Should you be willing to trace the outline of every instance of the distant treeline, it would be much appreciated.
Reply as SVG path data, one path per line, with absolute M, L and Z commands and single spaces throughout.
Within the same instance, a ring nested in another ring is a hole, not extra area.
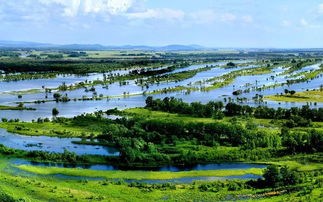
M 6 60 L 0 60 L 0 69 L 7 73 L 22 72 L 51 72 L 74 73 L 79 74 L 83 73 L 100 72 L 108 72 L 117 69 L 130 68 L 128 67 L 138 66 L 142 67 L 157 64 L 163 65 L 166 64 L 177 64 L 178 60 L 171 61 L 167 60 L 143 60 L 145 59 L 137 60 L 79 60 L 75 61 L 69 60 L 15 60 L 10 59 Z

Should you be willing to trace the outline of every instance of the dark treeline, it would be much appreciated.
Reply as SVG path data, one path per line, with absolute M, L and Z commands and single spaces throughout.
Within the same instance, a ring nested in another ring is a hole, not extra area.
M 191 64 L 188 62 L 183 62 L 181 63 L 172 65 L 165 68 L 157 69 L 138 69 L 130 71 L 130 74 L 132 74 L 144 76 L 152 76 L 161 74 L 173 71 L 178 68 L 189 66 Z
M 323 151 L 323 132 L 320 130 L 300 131 L 292 131 L 284 129 L 283 128 L 281 134 L 283 138 L 283 145 L 287 148 L 289 153 L 293 153 L 306 152 L 306 153 L 321 152 Z
M 265 106 L 252 107 L 245 105 L 241 105 L 233 103 L 229 103 L 225 105 L 221 102 L 215 102 L 211 101 L 206 104 L 202 104 L 199 102 L 186 103 L 179 99 L 172 97 L 171 98 L 167 97 L 162 100 L 160 99 L 153 99 L 150 95 L 146 100 L 146 108 L 159 111 L 163 111 L 173 113 L 188 114 L 197 117 L 215 117 L 213 118 L 222 117 L 222 112 L 227 116 L 251 116 L 256 118 L 273 119 L 291 119 L 288 125 L 292 127 L 299 126 L 307 126 L 308 122 L 305 120 L 318 121 L 323 121 L 323 108 L 313 109 L 306 105 L 302 106 L 301 108 L 293 107 L 289 109 L 281 108 L 276 109 Z
M 212 101 L 206 104 L 202 104 L 199 102 L 186 103 L 179 99 L 173 97 L 169 98 L 170 97 L 165 97 L 163 100 L 159 99 L 155 99 L 154 100 L 152 96 L 148 96 L 146 100 L 146 108 L 148 108 L 152 110 L 163 111 L 172 113 L 176 113 L 192 115 L 198 117 L 211 117 L 213 116 L 223 109 L 224 105 L 222 102 L 212 102 Z
M 17 52 L 5 51 L 0 50 L 0 57 L 7 57 L 18 58 L 21 54 Z
M 7 73 L 22 72 L 52 72 L 73 73 L 80 74 L 84 73 L 99 72 L 106 72 L 118 69 L 128 68 L 134 66 L 147 66 L 155 64 L 161 64 L 159 65 L 174 63 L 179 62 L 179 60 L 170 61 L 168 60 L 148 60 L 143 59 L 133 60 L 103 60 L 105 59 L 97 60 L 79 60 L 75 61 L 71 60 L 58 60 L 0 60 L 0 69 Z

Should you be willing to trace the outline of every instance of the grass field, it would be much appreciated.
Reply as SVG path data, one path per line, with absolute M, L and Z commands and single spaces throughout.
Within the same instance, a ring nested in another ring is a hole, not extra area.
M 287 102 L 323 102 L 323 91 L 317 90 L 310 90 L 312 91 L 308 91 L 298 92 L 293 95 L 286 94 L 284 95 L 275 95 L 265 96 L 265 99 L 268 100 L 278 101 Z
M 19 106 L 15 107 L 17 106 L 1 106 L 0 104 L 0 110 L 37 110 L 34 108 L 20 107 Z
M 164 188 L 160 190 L 152 189 L 131 187 L 129 184 L 123 182 L 80 180 L 60 180 L 46 175 L 60 174 L 73 176 L 100 177 L 108 179 L 170 179 L 182 177 L 207 176 L 217 176 L 240 175 L 247 173 L 262 174 L 263 169 L 231 170 L 203 171 L 175 172 L 177 173 L 165 172 L 120 171 L 97 171 L 80 169 L 62 168 L 52 168 L 29 166 L 19 166 L 19 169 L 38 174 L 42 176 L 33 177 L 15 176 L 5 173 L 0 176 L 0 186 L 1 190 L 17 198 L 23 198 L 35 201 L 34 197 L 36 197 L 41 201 L 50 197 L 60 201 L 69 201 L 72 199 L 77 199 L 77 201 L 85 201 L 89 200 L 96 201 L 189 201 L 219 201 L 230 196 L 231 200 L 256 201 L 302 201 L 306 200 L 313 201 L 320 201 L 321 195 L 323 190 L 322 187 L 314 188 L 304 193 L 302 187 L 313 186 L 308 182 L 297 185 L 294 189 L 299 187 L 298 191 L 285 192 L 288 187 L 281 189 L 241 189 L 237 191 L 229 191 L 225 188 L 211 192 L 203 192 L 199 191 L 198 187 L 206 182 L 197 182 L 193 184 L 182 184 L 174 185 L 171 189 Z M 275 162 L 277 161 L 269 162 L 274 164 L 291 166 L 300 171 L 306 171 L 322 169 L 322 165 L 314 164 L 303 165 L 295 161 L 291 161 Z M 146 185 L 146 187 L 152 187 L 155 185 Z
M 0 128 L 4 128 L 5 129 L 9 132 L 25 135 L 36 136 L 41 136 L 45 135 L 45 136 L 68 137 L 83 137 L 94 136 L 98 135 L 99 132 L 90 127 L 82 127 L 74 126 L 67 124 L 60 124 L 52 122 L 37 123 L 25 122 L 0 122 Z
M 61 174 L 71 176 L 97 177 L 109 179 L 133 179 L 140 180 L 144 179 L 155 180 L 163 180 L 180 178 L 187 177 L 221 177 L 232 176 L 232 175 L 236 176 L 248 174 L 262 175 L 264 169 L 256 168 L 237 170 L 220 170 L 198 171 L 192 171 L 172 172 L 160 171 L 162 172 L 156 171 L 102 171 L 83 169 L 67 168 L 45 167 L 41 167 L 26 165 L 22 165 L 17 168 L 27 171 L 38 174 L 45 175 L 50 175 Z
M 180 120 L 186 122 L 198 122 L 211 123 L 216 121 L 215 119 L 207 118 L 200 118 L 188 116 L 186 116 L 178 114 L 163 112 L 157 111 L 153 111 L 143 108 L 129 108 L 131 109 L 126 109 L 123 111 L 121 112 L 125 112 L 125 115 L 129 115 L 131 116 L 138 115 L 142 117 L 148 118 L 161 119 L 165 119 Z

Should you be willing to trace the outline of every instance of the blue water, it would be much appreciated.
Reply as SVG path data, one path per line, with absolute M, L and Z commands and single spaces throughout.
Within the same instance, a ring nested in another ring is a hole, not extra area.
M 131 170 L 144 171 L 168 171 L 173 172 L 188 171 L 192 171 L 223 170 L 235 170 L 240 169 L 261 168 L 265 168 L 268 166 L 263 164 L 243 163 L 237 162 L 221 163 L 215 164 L 217 163 L 207 164 L 200 164 L 188 166 L 172 166 L 150 167 L 139 167 L 137 168 L 125 166 L 117 166 L 101 164 L 95 164 L 91 165 L 83 164 L 77 164 L 55 163 L 47 163 L 33 162 L 28 160 L 22 159 L 15 159 L 10 162 L 17 165 L 26 165 L 39 166 L 50 167 L 73 168 L 78 168 L 95 170 L 110 171 L 116 171 L 120 170 L 127 171 Z
M 242 103 L 251 106 L 266 105 L 273 108 L 284 107 L 282 108 L 300 107 L 309 103 L 302 102 L 282 102 L 268 101 L 259 104 L 251 99 L 257 94 L 270 95 L 284 92 L 285 87 L 290 90 L 301 91 L 309 89 L 318 89 L 323 82 L 322 76 L 304 83 L 300 83 L 287 86 L 279 87 L 272 89 L 266 89 L 262 91 L 252 91 L 248 93 L 244 93 L 239 96 L 233 96 L 232 92 L 239 89 L 244 90 L 253 87 L 260 87 L 263 85 L 267 85 L 286 82 L 286 77 L 279 74 L 286 69 L 276 68 L 274 72 L 269 74 L 249 76 L 242 76 L 235 79 L 234 83 L 224 87 L 207 92 L 194 91 L 189 94 L 182 92 L 175 92 L 164 94 L 154 94 L 154 98 L 162 98 L 172 96 L 183 99 L 186 102 L 200 102 L 205 103 L 209 101 L 223 101 L 225 97 L 230 97 L 234 98 L 241 97 L 247 97 L 249 101 Z M 38 109 L 35 111 L 16 111 L 12 110 L 6 111 L 0 111 L 0 118 L 5 117 L 9 119 L 19 118 L 20 120 L 27 121 L 35 120 L 40 117 L 45 118 L 52 118 L 51 112 L 54 107 L 60 111 L 59 116 L 67 117 L 71 117 L 85 113 L 91 113 L 95 111 L 116 108 L 122 109 L 136 107 L 141 107 L 145 105 L 145 100 L 147 96 L 142 95 L 109 99 L 85 101 L 72 101 L 65 103 L 50 102 L 38 104 L 25 104 L 26 107 L 32 107 Z M 125 92 L 129 92 L 130 94 L 141 93 L 144 91 L 151 91 L 180 85 L 185 86 L 200 86 L 194 83 L 198 81 L 205 81 L 210 78 L 222 75 L 236 70 L 250 68 L 254 65 L 248 65 L 235 68 L 226 69 L 215 66 L 211 70 L 197 73 L 194 77 L 178 82 L 173 82 L 157 84 L 153 84 L 147 89 L 136 85 L 134 80 L 128 82 L 129 84 L 120 86 L 119 83 L 110 84 L 108 89 L 101 85 L 95 86 L 98 95 L 101 94 L 105 96 L 121 95 Z M 48 94 L 48 98 L 45 98 L 46 93 L 37 93 L 33 94 L 23 95 L 23 99 L 18 99 L 16 95 L 0 94 L 0 105 L 18 105 L 14 102 L 23 101 L 45 100 L 53 99 L 53 94 Z M 79 98 L 83 96 L 92 97 L 93 92 L 86 92 L 83 88 L 72 91 L 62 92 L 62 94 L 67 93 L 69 98 Z M 177 70 L 178 71 L 197 68 L 207 66 L 206 65 L 194 65 Z M 298 71 L 309 71 L 317 68 L 318 64 L 306 67 Z M 17 90 L 30 84 L 21 83 L 21 86 L 19 81 L 15 83 Z M 317 103 L 313 108 L 323 107 L 323 103 Z M 4 91 L 6 87 L 1 84 L 0 91 Z M 100 76 L 95 74 L 90 79 L 94 79 Z M 27 82 L 39 82 L 39 80 L 31 80 Z M 43 83 L 36 84 L 40 87 Z M 245 86 L 249 82 L 251 86 Z
M 27 165 L 49 167 L 56 167 L 79 168 L 96 170 L 113 171 L 120 170 L 127 171 L 131 170 L 152 171 L 168 171 L 172 172 L 187 171 L 196 171 L 219 170 L 232 170 L 239 169 L 262 168 L 266 168 L 267 166 L 262 164 L 242 163 L 232 163 L 210 164 L 198 164 L 194 166 L 179 167 L 173 166 L 167 166 L 156 168 L 140 168 L 136 169 L 129 167 L 121 167 L 106 165 L 78 165 L 58 163 L 37 163 L 22 159 L 15 159 L 10 161 L 13 165 Z M 126 179 L 110 179 L 116 181 L 122 181 L 128 183 L 136 182 L 141 183 L 155 184 L 168 183 L 185 183 L 183 184 L 191 183 L 195 181 L 207 181 L 222 180 L 239 179 L 243 179 L 247 180 L 260 178 L 263 176 L 251 174 L 247 174 L 243 175 L 236 175 L 221 177 L 203 177 L 205 176 L 197 177 L 185 177 L 172 179 L 160 180 L 140 179 L 142 180 Z M 10 170 L 16 175 L 29 175 L 47 177 L 53 177 L 66 180 L 103 180 L 106 178 L 99 177 L 95 177 L 73 176 L 60 174 L 48 175 L 40 175 L 21 170 L 15 167 Z
M 63 153 L 65 148 L 70 152 L 74 152 L 79 155 L 87 154 L 92 155 L 118 156 L 119 152 L 114 148 L 106 146 L 88 145 L 73 144 L 72 141 L 80 141 L 80 138 L 63 138 L 43 136 L 30 136 L 18 135 L 8 132 L 4 129 L 0 129 L 0 144 L 11 148 L 29 151 L 37 151 L 39 150 L 49 152 L 59 153 Z

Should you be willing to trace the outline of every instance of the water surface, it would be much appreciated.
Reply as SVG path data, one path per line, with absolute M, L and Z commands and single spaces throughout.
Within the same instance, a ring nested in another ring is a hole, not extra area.
M 41 151 L 59 153 L 63 153 L 65 148 L 70 152 L 74 152 L 79 155 L 87 154 L 92 155 L 118 156 L 119 152 L 114 148 L 105 146 L 87 145 L 74 144 L 72 141 L 80 141 L 80 138 L 63 138 L 43 136 L 31 136 L 19 135 L 7 132 L 5 129 L 0 129 L 0 143 L 7 147 L 14 148 L 12 149 L 17 149 L 29 151 Z

